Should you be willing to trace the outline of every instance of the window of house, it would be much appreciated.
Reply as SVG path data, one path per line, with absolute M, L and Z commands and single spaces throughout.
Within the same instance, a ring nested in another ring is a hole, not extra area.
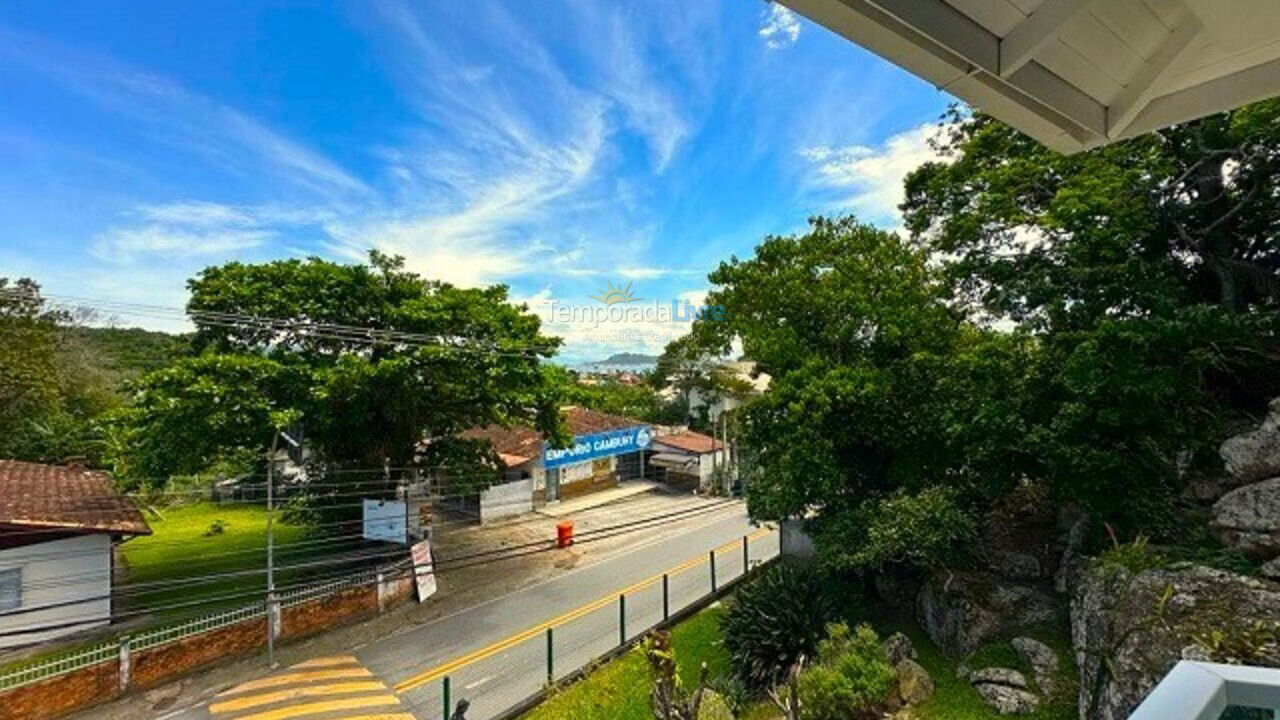
M 20 607 L 22 600 L 22 583 L 21 568 L 12 568 L 8 569 L 0 569 L 0 611 L 12 610 Z

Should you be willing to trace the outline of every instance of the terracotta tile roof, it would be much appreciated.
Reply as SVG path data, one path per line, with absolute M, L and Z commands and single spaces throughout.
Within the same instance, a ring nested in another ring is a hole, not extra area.
M 461 433 L 463 438 L 489 441 L 500 458 L 508 467 L 519 465 L 539 456 L 542 451 L 543 435 L 532 428 L 521 426 L 506 427 L 497 424 L 469 429 Z
M 567 406 L 561 409 L 571 434 L 576 435 L 592 434 L 609 430 L 639 426 L 649 424 L 639 420 L 610 414 L 575 406 Z
M 654 443 L 676 448 L 690 452 L 700 454 L 710 453 L 721 448 L 722 444 L 711 437 L 694 431 L 685 430 L 678 433 L 654 437 Z
M 6 460 L 0 460 L 0 525 L 25 527 L 60 528 L 89 533 L 105 532 L 138 535 L 151 535 L 151 530 L 138 510 L 129 499 L 117 492 L 106 474 L 77 468 Z
M 514 426 L 491 425 L 483 427 L 472 428 L 460 433 L 463 438 L 488 440 L 504 463 L 510 468 L 541 456 L 545 436 L 528 426 Z M 583 435 L 648 424 L 640 420 L 599 412 L 576 406 L 567 406 L 562 409 L 569 432 L 573 435 Z

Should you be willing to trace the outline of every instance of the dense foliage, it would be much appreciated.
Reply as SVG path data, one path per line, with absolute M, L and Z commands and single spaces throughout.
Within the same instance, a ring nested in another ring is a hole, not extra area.
M 0 457 L 43 462 L 60 462 L 74 455 L 96 465 L 104 452 L 97 420 L 122 401 L 117 392 L 119 373 L 104 364 L 100 348 L 91 343 L 89 331 L 79 325 L 85 318 L 71 310 L 53 307 L 41 294 L 39 285 L 28 278 L 13 282 L 0 277 Z
M 802 656 L 813 657 L 823 637 L 826 623 L 834 619 L 836 610 L 825 575 L 810 563 L 787 562 L 772 565 L 750 580 L 734 594 L 733 601 L 721 623 L 733 673 L 748 690 L 762 692 L 776 685 Z
M 117 473 L 136 482 L 202 471 L 230 457 L 263 457 L 275 429 L 301 420 L 309 447 L 324 465 L 357 468 L 405 467 L 414 461 L 419 442 L 491 422 L 531 421 L 554 438 L 562 437 L 556 389 L 545 375 L 542 360 L 554 354 L 559 340 L 539 334 L 539 318 L 510 303 L 505 286 L 463 290 L 404 271 L 403 260 L 372 253 L 369 265 L 344 265 L 316 259 L 278 261 L 255 265 L 232 263 L 207 269 L 191 281 L 188 312 L 197 329 L 192 342 L 197 355 L 145 376 L 137 383 L 134 402 L 115 419 L 112 447 Z M 381 337 L 366 328 L 399 332 Z
M 870 720 L 883 717 L 887 699 L 897 684 L 897 673 L 889 664 L 876 633 L 866 624 L 851 630 L 846 624 L 833 624 L 828 627 L 828 637 L 819 643 L 816 663 L 801 674 L 796 683 L 801 720 Z
M 814 220 L 803 235 L 765 238 L 750 259 L 731 258 L 712 273 L 709 303 L 725 306 L 725 321 L 696 323 L 691 343 L 706 353 L 725 353 L 734 341 L 774 379 L 771 388 L 742 411 L 739 433 L 753 460 L 750 507 L 757 518 L 811 516 L 825 559 L 847 566 L 942 563 L 972 534 L 973 516 L 1026 480 L 1046 482 L 1059 502 L 1082 504 L 1130 536 L 1140 531 L 1168 541 L 1179 534 L 1182 491 L 1197 475 L 1219 471 L 1216 449 L 1228 424 L 1280 393 L 1280 246 L 1280 101 L 1272 101 L 1073 156 L 1061 156 L 987 116 L 955 114 L 947 118 L 936 147 L 941 157 L 908 176 L 905 210 L 909 239 L 843 218 Z
M 751 448 L 756 473 L 749 479 L 751 511 L 760 518 L 798 517 L 816 509 L 820 543 L 827 547 L 850 549 L 827 559 L 854 560 L 851 549 L 873 546 L 866 523 L 850 522 L 865 517 L 880 502 L 901 492 L 914 494 L 942 484 L 961 489 L 967 499 L 998 496 L 1014 485 L 1021 467 L 1018 442 L 1025 431 L 1019 387 L 1028 382 L 1037 348 L 1029 338 L 981 330 L 948 305 L 949 289 L 925 253 L 894 235 L 848 219 L 818 219 L 804 236 L 767 238 L 750 260 L 731 259 L 710 275 L 718 287 L 708 300 L 728 309 L 725 321 L 696 324 L 697 340 L 713 351 L 725 351 L 736 337 L 746 354 L 773 378 L 768 392 L 745 407 L 738 427 L 742 444 Z M 944 539 L 958 540 L 963 534 L 963 520 L 940 527 Z M 920 546 L 943 550 L 944 541 Z M 951 509 L 967 507 L 957 500 Z
M 1135 515 L 1159 516 L 1183 480 L 1178 458 L 1192 469 L 1213 465 L 1223 421 L 1237 411 L 1256 411 L 1280 390 L 1276 332 L 1280 297 L 1280 101 L 1270 101 L 1073 156 L 1059 155 L 987 116 L 956 117 L 939 146 L 943 159 L 920 168 L 907 179 L 906 222 L 916 238 L 948 259 L 945 270 L 959 306 L 980 317 L 1003 320 L 1036 336 L 1041 357 L 1025 406 L 1025 475 L 1049 480 L 1061 498 L 1076 499 L 1131 526 Z

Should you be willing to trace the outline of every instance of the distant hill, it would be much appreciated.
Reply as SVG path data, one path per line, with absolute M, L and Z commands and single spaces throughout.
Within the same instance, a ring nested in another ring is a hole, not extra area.
M 620 353 L 616 353 L 605 359 L 591 363 L 591 365 L 626 366 L 650 366 L 655 364 L 658 360 L 658 356 L 637 353 L 625 352 Z
M 88 364 L 108 373 L 117 380 L 130 380 L 152 371 L 168 366 L 176 359 L 189 353 L 188 339 L 184 336 L 135 328 L 112 328 L 79 326 L 68 329 L 78 350 L 85 354 Z

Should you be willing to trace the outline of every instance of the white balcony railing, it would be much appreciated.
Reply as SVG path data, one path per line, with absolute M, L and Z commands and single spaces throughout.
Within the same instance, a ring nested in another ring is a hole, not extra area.
M 1228 707 L 1271 709 L 1280 720 L 1280 670 L 1254 667 L 1190 661 L 1180 661 L 1157 686 L 1130 716 L 1128 720 L 1217 720 Z

